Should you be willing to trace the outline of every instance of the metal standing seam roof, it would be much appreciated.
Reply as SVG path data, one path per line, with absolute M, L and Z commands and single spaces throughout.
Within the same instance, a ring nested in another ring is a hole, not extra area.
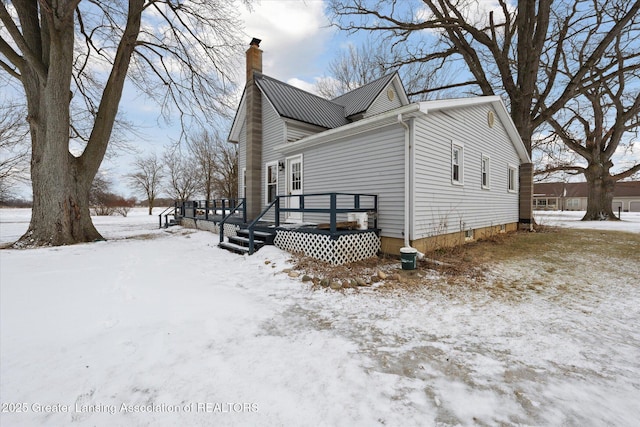
M 351 122 L 348 118 L 356 114 L 366 111 L 397 73 L 394 72 L 338 97 L 332 100 L 328 100 L 285 83 L 260 73 L 254 73 L 255 82 L 281 116 L 331 129 L 345 125 Z
M 350 121 L 346 118 L 344 107 L 338 104 L 292 86 L 285 83 L 259 73 L 255 73 L 254 77 L 256 83 L 280 115 L 284 117 L 320 126 L 330 129 L 346 125 Z
M 373 102 L 389 83 L 398 72 L 395 72 L 384 76 L 365 85 L 353 90 L 333 99 L 332 102 L 344 106 L 346 118 L 347 117 L 366 111 Z

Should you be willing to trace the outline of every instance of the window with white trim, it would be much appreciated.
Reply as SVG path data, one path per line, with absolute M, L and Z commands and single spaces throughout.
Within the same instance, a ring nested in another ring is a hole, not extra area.
M 246 192 L 247 188 L 246 179 L 246 168 L 243 168 L 242 171 L 242 192 L 241 196 L 242 198 L 246 198 Z
M 451 166 L 451 179 L 453 184 L 459 185 L 463 185 L 463 166 L 464 162 L 463 153 L 463 146 L 459 144 L 452 143 Z
M 481 184 L 483 189 L 489 189 L 490 185 L 490 158 L 487 156 L 483 155 L 481 159 Z
M 278 162 L 273 162 L 271 163 L 267 163 L 265 173 L 266 173 L 265 180 L 265 204 L 268 204 L 272 202 L 276 199 L 278 186 Z
M 510 165 L 509 167 L 508 165 L 508 191 L 513 192 L 517 191 L 516 190 L 516 169 L 515 167 Z

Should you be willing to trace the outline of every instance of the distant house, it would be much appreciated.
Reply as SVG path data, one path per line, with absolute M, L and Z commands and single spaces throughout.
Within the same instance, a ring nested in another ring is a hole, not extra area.
M 523 183 L 525 203 L 519 203 L 521 166 L 530 167 L 531 160 L 501 99 L 495 96 L 410 103 L 397 73 L 390 74 L 332 100 L 328 100 L 296 88 L 262 73 L 262 52 L 259 48 L 260 40 L 254 39 L 247 53 L 247 82 L 228 139 L 238 144 L 240 177 L 239 198 L 246 198 L 246 211 L 249 219 L 258 217 L 277 197 L 281 208 L 282 221 L 291 224 L 313 224 L 326 221 L 326 216 L 314 211 L 324 203 L 305 196 L 325 193 L 377 195 L 376 230 L 382 252 L 398 254 L 399 248 L 410 245 L 423 252 L 436 246 L 455 244 L 495 233 L 516 229 L 519 222 L 531 223 L 531 183 Z M 264 214 L 264 218 L 273 218 L 274 212 Z M 370 218 L 368 227 L 375 223 Z
M 559 182 L 554 182 L 550 183 L 538 183 L 534 184 L 534 196 L 533 205 L 535 210 L 555 210 L 582 211 L 587 209 L 588 188 L 586 182 L 573 182 L 569 183 Z M 619 209 L 624 212 L 640 212 L 640 181 L 628 181 L 624 182 L 617 182 L 615 186 L 612 208 L 616 213 Z

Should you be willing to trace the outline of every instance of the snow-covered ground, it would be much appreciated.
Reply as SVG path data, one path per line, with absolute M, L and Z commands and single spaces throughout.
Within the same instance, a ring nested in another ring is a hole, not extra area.
M 585 211 L 535 211 L 534 216 L 538 224 L 549 226 L 585 229 L 592 229 L 622 231 L 640 233 L 640 212 L 621 212 L 621 221 L 581 221 L 581 218 L 585 215 Z
M 472 286 L 434 286 L 411 292 L 381 292 L 371 288 L 339 292 L 311 290 L 309 286 L 280 272 L 289 266 L 287 254 L 270 246 L 247 258 L 217 249 L 217 235 L 174 227 L 164 231 L 157 228 L 157 218 L 137 209 L 127 217 L 94 218 L 97 227 L 109 241 L 65 247 L 0 251 L 0 426 L 76 425 L 87 426 L 259 425 L 266 426 L 451 426 L 464 425 L 636 426 L 640 416 L 640 262 L 629 265 L 594 254 L 592 258 L 568 262 L 560 271 L 541 262 L 504 263 L 493 266 L 488 283 Z M 28 210 L 0 210 L 0 243 L 17 239 L 28 225 Z M 577 222 L 544 214 L 536 217 L 563 226 Z M 640 214 L 630 224 L 629 230 L 640 232 Z

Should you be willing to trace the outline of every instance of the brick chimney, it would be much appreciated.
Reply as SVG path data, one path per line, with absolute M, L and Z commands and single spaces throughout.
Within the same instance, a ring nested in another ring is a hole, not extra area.
M 245 88 L 246 102 L 246 193 L 246 204 L 247 220 L 253 220 L 258 216 L 263 208 L 261 191 L 262 187 L 262 98 L 260 90 L 255 83 L 254 74 L 262 72 L 262 50 L 258 49 L 261 39 L 253 38 L 246 53 L 246 75 L 247 79 Z
M 250 46 L 246 53 L 246 78 L 247 82 L 253 79 L 253 75 L 254 71 L 261 73 L 262 71 L 262 50 L 259 49 L 260 39 L 254 38 L 250 41 Z

